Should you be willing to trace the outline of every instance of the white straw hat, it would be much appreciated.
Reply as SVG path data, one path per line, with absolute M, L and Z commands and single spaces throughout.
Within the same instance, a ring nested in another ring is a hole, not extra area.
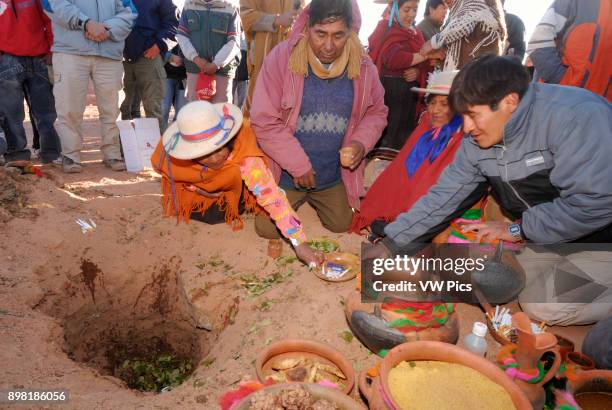
M 207 101 L 195 101 L 187 104 L 179 111 L 176 122 L 170 125 L 162 136 L 164 149 L 168 155 L 177 159 L 187 160 L 201 157 L 211 153 L 222 147 L 234 137 L 242 126 L 243 118 L 242 112 L 237 106 L 226 103 L 211 104 Z
M 445 95 L 449 95 L 453 80 L 459 71 L 457 69 L 452 71 L 435 71 L 429 74 L 427 84 L 427 88 L 421 88 L 415 87 L 411 88 L 411 91 L 419 92 L 423 92 L 429 94 Z

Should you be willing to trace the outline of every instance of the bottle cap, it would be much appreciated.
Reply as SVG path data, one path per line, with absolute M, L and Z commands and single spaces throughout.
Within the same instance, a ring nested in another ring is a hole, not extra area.
M 480 337 L 485 337 L 487 333 L 487 327 L 484 323 L 480 322 L 475 322 L 473 325 L 472 333 Z

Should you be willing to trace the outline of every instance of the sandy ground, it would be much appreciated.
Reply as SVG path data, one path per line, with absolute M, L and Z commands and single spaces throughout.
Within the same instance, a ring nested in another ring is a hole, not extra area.
M 354 282 L 334 284 L 319 280 L 298 262 L 274 261 L 266 256 L 267 243 L 255 235 L 252 218 L 247 218 L 244 230 L 234 233 L 226 225 L 210 226 L 195 222 L 184 224 L 161 216 L 159 178 L 151 172 L 137 174 L 115 173 L 103 167 L 98 146 L 99 131 L 96 106 L 89 106 L 85 115 L 84 173 L 69 176 L 50 166 L 42 167 L 52 180 L 31 175 L 17 177 L 19 188 L 25 191 L 16 216 L 1 224 L 0 259 L 0 389 L 66 389 L 71 400 L 61 408 L 88 409 L 163 408 L 216 408 L 220 394 L 235 387 L 242 378 L 254 379 L 254 362 L 259 352 L 272 342 L 290 337 L 320 340 L 342 351 L 359 372 L 378 361 L 356 338 L 348 342 L 339 335 L 348 328 L 343 311 L 343 299 L 355 286 Z M 178 388 L 162 394 L 145 394 L 129 390 L 105 369 L 104 357 L 111 342 L 130 340 L 137 344 L 157 335 L 173 343 L 177 350 L 194 358 L 198 366 L 192 376 Z M 285 280 L 273 284 L 263 295 L 253 296 L 242 286 L 244 274 L 262 278 L 275 273 Z M 318 222 L 315 212 L 306 205 L 299 212 L 310 238 L 332 237 Z M 461 340 L 474 322 L 485 318 L 478 307 L 460 305 Z M 333 235 L 344 251 L 358 253 L 362 238 L 355 235 Z M 84 235 L 74 219 L 93 218 L 98 228 Z M 562 329 L 579 344 L 587 327 Z M 491 358 L 499 345 L 488 337 Z M 286 246 L 285 256 L 292 256 Z

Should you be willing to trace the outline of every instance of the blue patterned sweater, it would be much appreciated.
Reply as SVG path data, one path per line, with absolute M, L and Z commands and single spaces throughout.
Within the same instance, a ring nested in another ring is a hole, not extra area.
M 352 81 L 348 79 L 346 71 L 341 77 L 329 80 L 325 80 L 318 77 L 309 70 L 309 74 L 305 79 L 303 97 L 295 135 L 310 160 L 316 175 L 316 190 L 323 190 L 334 186 L 341 181 L 339 153 L 353 107 L 354 90 Z M 281 175 L 280 186 L 285 189 L 297 190 L 290 175 L 284 170 Z

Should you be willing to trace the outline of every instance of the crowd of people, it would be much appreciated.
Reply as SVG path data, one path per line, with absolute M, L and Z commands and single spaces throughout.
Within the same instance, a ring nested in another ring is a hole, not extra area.
M 142 103 L 146 117 L 157 118 L 163 136 L 151 160 L 162 177 L 163 205 L 167 215 L 242 228 L 241 213 L 256 212 L 255 231 L 277 248 L 285 237 L 305 263 L 318 266 L 324 257 L 306 245 L 306 237 L 296 210 L 306 202 L 314 207 L 323 226 L 332 232 L 368 232 L 376 245 L 369 249 L 370 256 L 387 256 L 440 236 L 455 219 L 487 199 L 500 205 L 505 217 L 466 225 L 462 234 L 480 241 L 555 243 L 572 242 L 612 242 L 612 107 L 612 66 L 604 59 L 612 53 L 612 12 L 609 1 L 599 0 L 554 0 L 526 45 L 521 18 L 505 13 L 502 0 L 427 0 L 424 19 L 417 18 L 418 0 L 390 0 L 366 47 L 360 42 L 361 12 L 355 0 L 294 0 L 187 0 L 181 11 L 169 0 L 0 0 L 0 124 L 7 140 L 0 139 L 0 149 L 7 162 L 32 159 L 23 123 L 25 101 L 36 136 L 35 147 L 41 163 L 55 163 L 68 173 L 81 172 L 82 124 L 89 82 L 93 83 L 102 128 L 100 148 L 105 165 L 115 171 L 125 170 L 116 120 L 138 117 Z M 369 160 L 381 150 L 394 160 L 365 193 L 364 170 Z M 555 318 L 533 305 L 531 315 L 558 323 L 582 323 L 600 319 L 603 311 L 575 313 L 571 320 Z M 120 90 L 126 94 L 120 107 Z M 171 107 L 176 113 L 169 124 Z

